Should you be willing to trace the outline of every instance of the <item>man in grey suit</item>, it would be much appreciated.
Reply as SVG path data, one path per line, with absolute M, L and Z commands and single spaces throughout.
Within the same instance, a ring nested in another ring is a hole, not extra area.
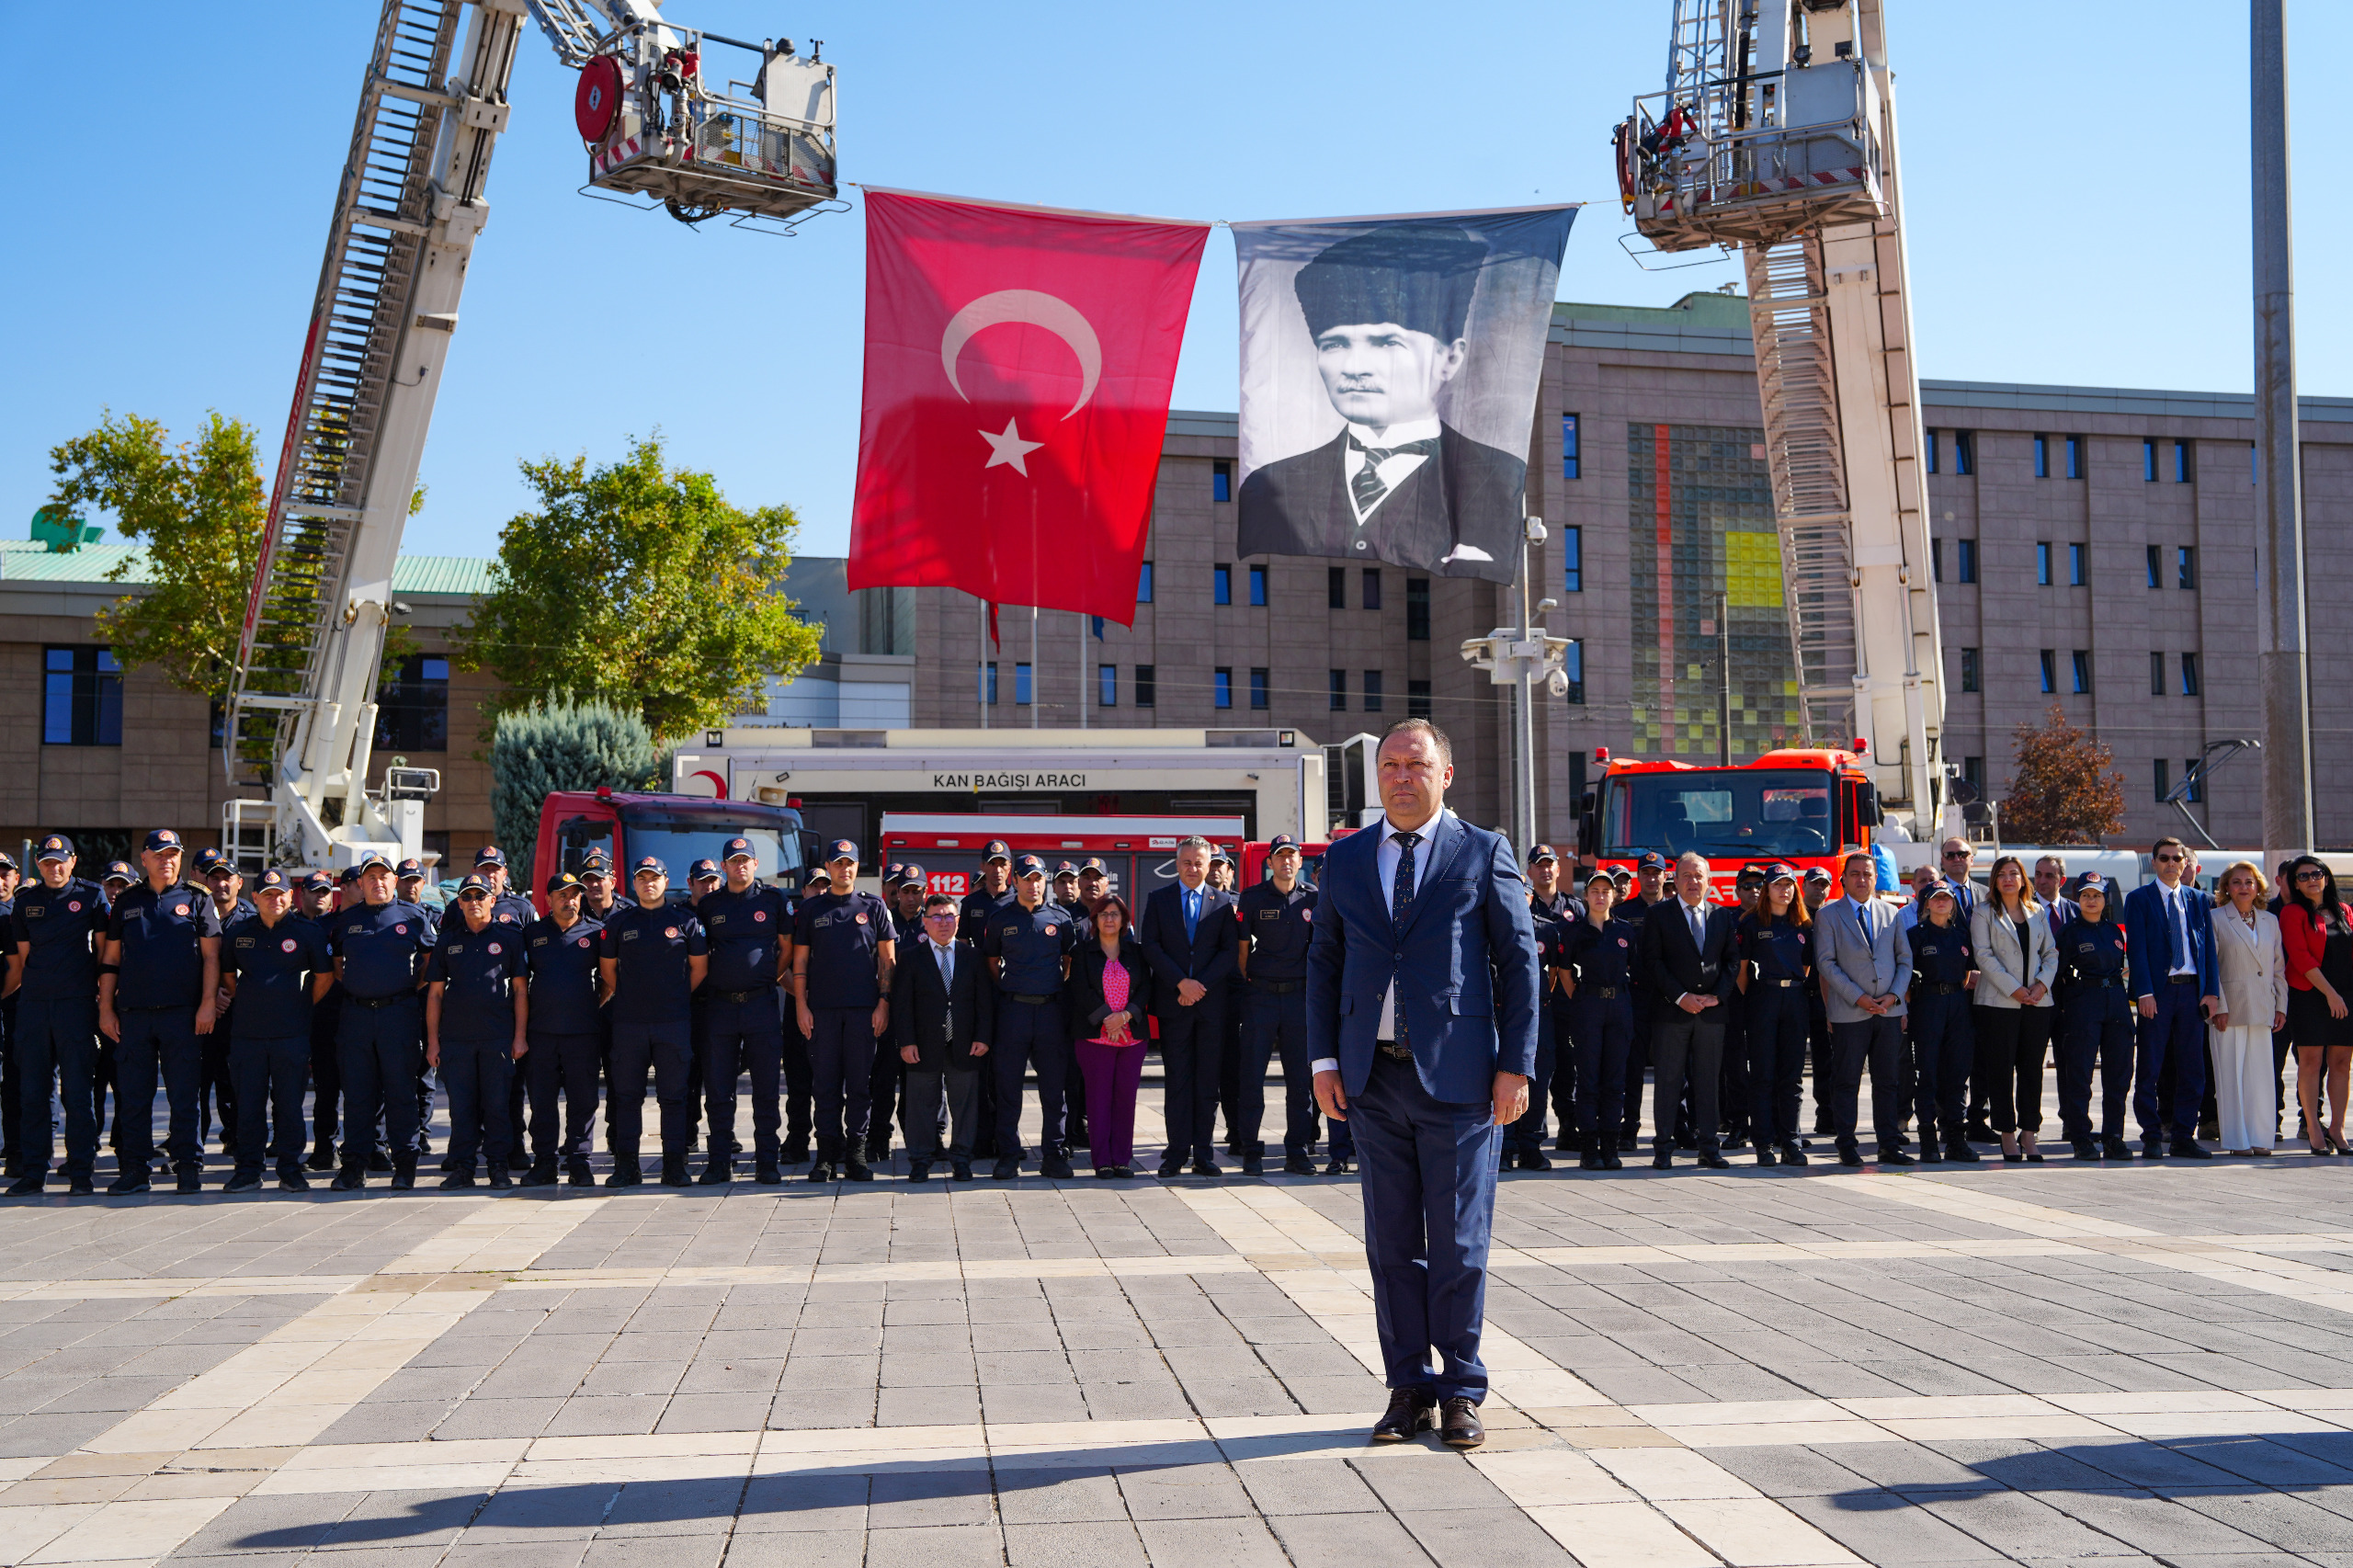
M 1913 971 L 1910 947 L 1894 910 L 1875 899 L 1876 870 L 1870 854 L 1859 852 L 1847 855 L 1840 878 L 1845 897 L 1824 902 L 1815 918 L 1816 957 L 1832 1040 L 1832 1122 L 1842 1165 L 1862 1165 L 1857 1133 L 1859 1084 L 1866 1062 L 1871 1074 L 1873 1123 L 1881 1165 L 1908 1165 L 1916 1162 L 1901 1148 L 1903 1024 Z

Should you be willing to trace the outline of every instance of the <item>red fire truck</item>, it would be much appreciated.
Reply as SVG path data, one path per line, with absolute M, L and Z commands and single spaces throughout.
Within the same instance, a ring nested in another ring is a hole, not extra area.
M 927 892 L 964 896 L 977 887 L 983 847 L 991 840 L 1005 840 L 1015 858 L 1033 853 L 1045 861 L 1050 873 L 1064 860 L 1075 865 L 1094 857 L 1106 862 L 1111 889 L 1121 893 L 1136 909 L 1154 889 L 1176 881 L 1175 849 L 1181 837 L 1199 835 L 1233 853 L 1242 846 L 1245 824 L 1241 817 L 1211 816 L 1124 817 L 983 813 L 931 814 L 885 813 L 881 819 L 880 859 L 887 863 L 915 863 L 925 869 Z
M 1849 850 L 1867 849 L 1882 817 L 1875 788 L 1862 765 L 1859 741 L 1857 750 L 1794 749 L 1770 751 L 1746 763 L 1727 767 L 1611 757 L 1605 749 L 1595 753 L 1602 776 L 1582 802 L 1578 846 L 1582 859 L 1600 867 L 1632 866 L 1642 854 L 1654 850 L 1669 857 L 1694 850 L 1711 859 L 1717 893 L 1727 900 L 1740 867 L 1752 862 L 1787 862 L 1802 870 L 1818 866 L 1836 875 L 1838 859 Z

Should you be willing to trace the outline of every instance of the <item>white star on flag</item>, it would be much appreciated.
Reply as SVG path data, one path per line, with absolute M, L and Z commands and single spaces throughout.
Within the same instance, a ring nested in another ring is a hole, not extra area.
M 990 446 L 991 455 L 983 469 L 1005 464 L 1014 467 L 1017 472 L 1027 478 L 1026 453 L 1042 448 L 1045 443 L 1023 439 L 1018 434 L 1017 420 L 1010 418 L 1004 433 L 978 432 Z

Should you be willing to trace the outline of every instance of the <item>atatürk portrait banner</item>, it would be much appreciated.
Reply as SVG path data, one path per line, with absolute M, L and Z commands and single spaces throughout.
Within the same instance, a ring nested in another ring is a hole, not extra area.
M 1239 256 L 1241 339 L 1239 554 L 1295 554 L 1386 562 L 1438 574 L 1509 582 L 1516 576 L 1533 417 L 1562 256 L 1576 209 L 1554 207 L 1233 226 Z

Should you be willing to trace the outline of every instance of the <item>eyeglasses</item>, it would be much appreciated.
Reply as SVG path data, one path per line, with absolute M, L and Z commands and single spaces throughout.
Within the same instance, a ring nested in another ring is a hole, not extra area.
M 2176 863 L 2183 861 L 2185 857 L 2177 853 L 2161 853 L 2153 858 L 2159 863 Z
M 2326 874 L 2324 870 L 2313 869 L 2306 869 L 2296 873 L 2295 880 L 2300 882 L 2310 881 L 2326 881 Z
M 924 917 L 926 921 L 957 921 L 960 917 L 958 912 L 953 910 L 926 912 Z
M 1972 852 L 1965 849 L 1950 849 L 1943 852 L 1943 858 L 1949 859 L 1971 858 Z

